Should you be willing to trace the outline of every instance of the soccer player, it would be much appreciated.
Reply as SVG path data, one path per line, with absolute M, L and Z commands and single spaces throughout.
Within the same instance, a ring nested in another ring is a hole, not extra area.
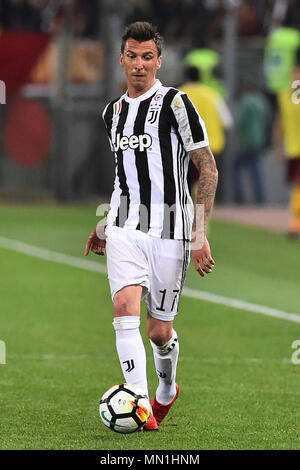
M 300 80 L 300 48 L 297 57 L 297 62 L 292 73 L 292 83 L 290 87 L 278 93 L 279 113 L 279 117 L 275 123 L 275 155 L 281 160 L 281 146 L 282 140 L 284 145 L 284 152 L 287 160 L 287 180 L 291 187 L 291 191 L 289 208 L 288 237 L 291 240 L 299 240 L 300 236 L 300 135 L 299 131 L 300 125 L 300 109 L 299 96 L 300 90 L 299 86 Z
M 153 26 L 146 22 L 136 22 L 127 27 L 122 38 L 120 61 L 125 73 L 128 87 L 127 92 L 107 105 L 102 114 L 116 162 L 116 176 L 105 228 L 105 239 L 100 233 L 99 227 L 92 232 L 86 246 L 85 255 L 91 250 L 97 254 L 103 255 L 106 248 L 108 276 L 114 308 L 114 326 L 116 337 L 116 346 L 125 381 L 137 386 L 148 395 L 145 348 L 140 334 L 140 301 L 145 300 L 148 308 L 147 319 L 147 333 L 153 349 L 154 360 L 159 382 L 155 397 L 152 401 L 152 414 L 145 426 L 145 430 L 156 430 L 178 396 L 179 389 L 176 383 L 176 371 L 179 352 L 178 336 L 173 325 L 189 262 L 190 252 L 196 269 L 201 276 L 211 272 L 215 264 L 206 235 L 206 227 L 213 205 L 217 183 L 217 172 L 214 158 L 211 152 L 204 123 L 185 93 L 164 85 L 155 77 L 162 64 L 161 50 L 162 38 Z M 195 206 L 203 210 L 194 210 L 187 178 L 188 166 L 191 158 L 199 172 L 200 176 L 196 184 Z

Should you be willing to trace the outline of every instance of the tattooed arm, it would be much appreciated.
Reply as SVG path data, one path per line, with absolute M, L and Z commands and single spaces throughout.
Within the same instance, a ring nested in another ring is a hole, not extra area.
M 207 225 L 213 206 L 218 178 L 218 174 L 214 158 L 210 148 L 208 146 L 188 152 L 189 155 L 200 175 L 198 180 L 195 184 L 195 190 L 194 201 L 195 209 L 193 227 L 192 249 L 191 254 L 195 267 L 199 274 L 203 277 L 206 273 L 210 273 L 215 263 L 211 255 L 210 248 L 206 235 Z

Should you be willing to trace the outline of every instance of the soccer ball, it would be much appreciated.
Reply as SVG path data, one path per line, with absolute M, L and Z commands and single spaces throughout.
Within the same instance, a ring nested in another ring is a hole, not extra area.
M 100 416 L 104 424 L 110 429 L 116 432 L 128 434 L 136 431 L 144 426 L 150 416 L 151 406 L 148 398 L 139 388 L 127 383 L 121 383 L 113 386 L 106 391 L 100 400 L 99 409 Z

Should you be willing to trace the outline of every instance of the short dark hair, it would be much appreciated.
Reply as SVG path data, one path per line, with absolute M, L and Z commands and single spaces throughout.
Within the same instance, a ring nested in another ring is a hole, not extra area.
M 155 26 L 148 22 L 137 21 L 131 24 L 126 28 L 122 37 L 121 51 L 123 54 L 124 50 L 126 41 L 130 38 L 134 39 L 139 42 L 150 41 L 148 40 L 153 40 L 156 45 L 159 57 L 161 54 L 163 39 L 161 35 L 158 32 Z

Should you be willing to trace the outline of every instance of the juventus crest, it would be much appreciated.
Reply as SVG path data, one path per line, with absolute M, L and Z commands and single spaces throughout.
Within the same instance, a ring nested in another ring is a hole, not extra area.
M 147 120 L 150 124 L 154 124 L 158 117 L 161 106 L 161 104 L 158 104 L 154 102 L 152 102 L 152 103 L 149 110 L 149 116 Z
M 156 121 L 158 114 L 158 109 L 150 109 L 150 116 L 148 120 L 149 123 L 152 124 Z

